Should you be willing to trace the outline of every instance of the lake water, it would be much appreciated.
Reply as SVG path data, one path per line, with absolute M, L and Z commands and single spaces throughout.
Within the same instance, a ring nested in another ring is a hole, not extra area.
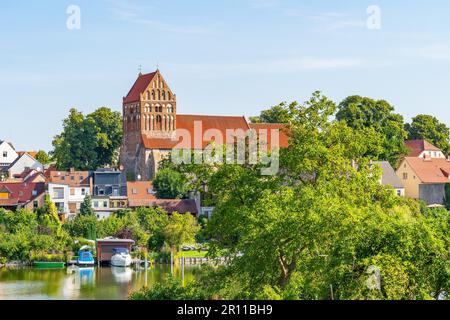
M 72 267 L 64 269 L 52 269 L 42 270 L 30 268 L 14 269 L 0 269 L 0 300 L 122 300 L 126 300 L 131 292 L 141 289 L 146 285 L 151 286 L 156 283 L 164 281 L 171 273 L 171 266 L 159 265 L 146 271 L 127 268 L 104 267 L 100 268 L 84 268 Z M 184 280 L 188 282 L 195 278 L 200 270 L 200 266 L 186 266 Z M 182 278 L 180 268 L 174 268 L 174 277 Z

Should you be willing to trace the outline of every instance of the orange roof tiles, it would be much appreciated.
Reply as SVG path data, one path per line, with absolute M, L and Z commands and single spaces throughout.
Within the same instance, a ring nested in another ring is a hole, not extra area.
M 181 135 L 183 129 L 190 133 L 190 140 L 188 145 L 181 137 L 177 142 L 169 139 L 160 139 L 148 138 L 146 135 L 142 136 L 145 148 L 150 149 L 171 149 L 176 147 L 181 142 L 180 148 L 203 149 L 211 143 L 209 142 L 216 140 L 217 137 L 212 137 L 203 141 L 203 135 L 209 130 L 214 129 L 221 133 L 224 140 L 221 144 L 225 144 L 227 135 L 227 130 L 237 130 L 241 129 L 245 132 L 250 129 L 245 118 L 241 116 L 218 116 L 196 115 L 177 115 L 177 129 L 179 134 Z M 196 127 L 196 122 L 201 131 L 197 136 L 195 131 Z
M 150 84 L 157 72 L 153 72 L 153 73 L 146 74 L 144 75 L 140 74 L 133 86 L 123 101 L 125 103 L 129 103 L 136 102 L 140 101 L 140 94 L 144 92 Z
M 450 180 L 448 174 L 446 174 L 450 172 L 450 161 L 446 159 L 439 159 L 435 158 L 431 159 L 426 159 L 415 157 L 407 157 L 403 160 L 408 163 L 421 181 L 423 183 L 450 183 Z
M 268 149 L 272 150 L 272 130 L 279 130 L 279 147 L 283 148 L 287 148 L 289 139 L 287 126 L 283 124 L 249 124 L 243 116 L 216 116 L 194 115 L 177 115 L 177 128 L 179 136 L 183 135 L 181 130 L 186 130 L 189 134 L 190 141 L 185 141 L 180 136 L 179 140 L 174 140 L 159 138 L 150 138 L 144 135 L 142 137 L 143 142 L 146 149 L 172 149 L 176 147 L 180 148 L 203 149 L 207 147 L 212 141 L 216 141 L 218 144 L 223 145 L 227 143 L 227 131 L 232 130 L 242 130 L 245 134 L 248 130 L 253 129 L 258 133 L 262 134 L 268 144 Z M 212 130 L 217 130 L 221 135 L 223 140 L 219 141 Z M 212 135 L 206 139 L 202 139 L 208 130 Z M 265 133 L 263 130 L 267 130 Z
M 68 185 L 71 187 L 83 187 L 90 186 L 90 175 L 88 171 L 50 171 L 46 173 L 46 174 L 50 183 L 63 184 Z
M 409 150 L 409 152 L 408 156 L 411 157 L 418 157 L 424 151 L 440 151 L 440 149 L 425 140 L 408 140 L 404 142 L 406 146 Z
M 128 199 L 131 200 L 156 200 L 156 197 L 153 191 L 153 185 L 151 181 L 139 181 L 135 182 L 127 182 L 127 189 Z
M 181 214 L 189 213 L 193 214 L 197 214 L 198 212 L 195 200 L 188 199 L 178 200 L 165 200 L 159 199 L 161 200 L 129 200 L 129 205 L 131 208 L 142 207 L 160 207 L 170 214 L 170 213 L 177 212 Z
M 262 137 L 266 137 L 267 132 L 267 140 L 265 141 L 268 145 L 268 150 L 272 150 L 273 147 L 272 142 L 272 130 L 278 130 L 279 134 L 279 138 L 278 147 L 283 148 L 287 148 L 289 145 L 288 128 L 286 124 L 281 124 L 261 123 L 257 124 L 251 123 L 250 128 L 255 130 L 258 134 L 262 133 Z M 266 130 L 265 132 L 261 130 Z

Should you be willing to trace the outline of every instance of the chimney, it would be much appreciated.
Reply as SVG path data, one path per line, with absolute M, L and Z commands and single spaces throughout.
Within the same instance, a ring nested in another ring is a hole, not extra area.
M 73 168 L 70 168 L 70 173 L 74 173 L 75 172 L 75 168 L 71 167 Z

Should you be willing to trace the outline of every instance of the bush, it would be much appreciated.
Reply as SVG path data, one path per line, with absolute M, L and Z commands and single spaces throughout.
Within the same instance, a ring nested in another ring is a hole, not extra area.
M 145 288 L 140 291 L 130 294 L 130 300 L 205 300 L 207 299 L 205 295 L 199 288 L 196 283 L 197 282 L 192 282 L 185 286 L 182 286 L 182 282 L 171 277 L 163 283 L 159 283 L 155 284 L 152 288 Z

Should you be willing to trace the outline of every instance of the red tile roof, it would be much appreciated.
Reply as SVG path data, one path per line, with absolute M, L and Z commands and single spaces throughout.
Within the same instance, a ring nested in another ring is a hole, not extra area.
M 156 200 L 156 198 L 155 194 L 151 193 L 149 193 L 150 190 L 153 191 L 153 185 L 151 181 L 139 181 L 135 182 L 127 182 L 127 189 L 128 199 L 131 200 Z
M 140 101 L 140 94 L 144 92 L 150 84 L 157 72 L 153 72 L 153 73 L 146 74 L 144 75 L 140 74 L 135 82 L 133 86 L 125 98 L 124 97 L 123 103 L 127 104 L 128 103 L 136 102 Z
M 176 141 L 173 141 L 169 139 L 159 139 L 149 138 L 145 135 L 142 137 L 145 148 L 150 149 L 171 149 L 178 145 L 181 142 L 180 148 L 188 148 L 189 146 L 193 149 L 204 148 L 217 138 L 215 136 L 202 142 L 203 136 L 208 130 L 215 129 L 221 133 L 224 140 L 221 144 L 225 144 L 227 135 L 227 130 L 236 130 L 241 129 L 245 133 L 249 130 L 249 126 L 245 118 L 241 116 L 217 116 L 195 115 L 177 115 L 176 122 L 177 120 L 177 129 L 180 136 L 183 130 L 187 130 L 190 134 L 190 145 L 184 143 L 182 138 Z M 201 123 L 201 128 L 202 130 L 200 138 L 194 134 L 195 124 L 197 122 Z
M 20 157 L 24 155 L 26 153 L 28 154 L 35 159 L 38 153 L 37 151 L 17 151 L 18 156 Z
M 405 143 L 406 147 L 410 150 L 409 151 L 408 157 L 418 157 L 424 151 L 440 151 L 440 149 L 425 140 L 409 140 L 405 141 Z
M 287 148 L 289 145 L 289 138 L 288 134 L 289 134 L 287 125 L 283 124 L 276 124 L 264 123 L 254 124 L 249 124 L 250 128 L 255 130 L 259 135 L 261 133 L 265 143 L 267 142 L 269 152 L 274 147 L 272 144 L 272 130 L 278 130 L 279 136 L 278 147 L 283 148 Z M 265 132 L 261 130 L 266 130 Z
M 0 190 L 8 190 L 10 194 L 9 199 L 0 199 L 0 207 L 14 207 L 14 206 L 26 204 L 33 200 L 45 192 L 45 183 L 0 183 Z M 37 192 L 33 196 L 33 191 Z
M 129 207 L 133 208 L 140 207 L 160 207 L 170 214 L 170 213 L 177 212 L 181 214 L 189 213 L 194 214 L 198 214 L 196 205 L 195 200 L 188 199 L 178 200 L 133 200 L 129 199 Z
M 59 184 L 64 184 L 74 188 L 79 187 L 85 187 L 90 186 L 90 175 L 89 171 L 48 171 L 47 174 L 49 182 Z
M 450 183 L 450 180 L 448 174 L 446 174 L 450 172 L 450 161 L 446 159 L 440 159 L 436 158 L 430 159 L 425 159 L 417 157 L 406 157 L 404 160 L 410 165 L 412 169 L 416 174 L 422 183 Z

